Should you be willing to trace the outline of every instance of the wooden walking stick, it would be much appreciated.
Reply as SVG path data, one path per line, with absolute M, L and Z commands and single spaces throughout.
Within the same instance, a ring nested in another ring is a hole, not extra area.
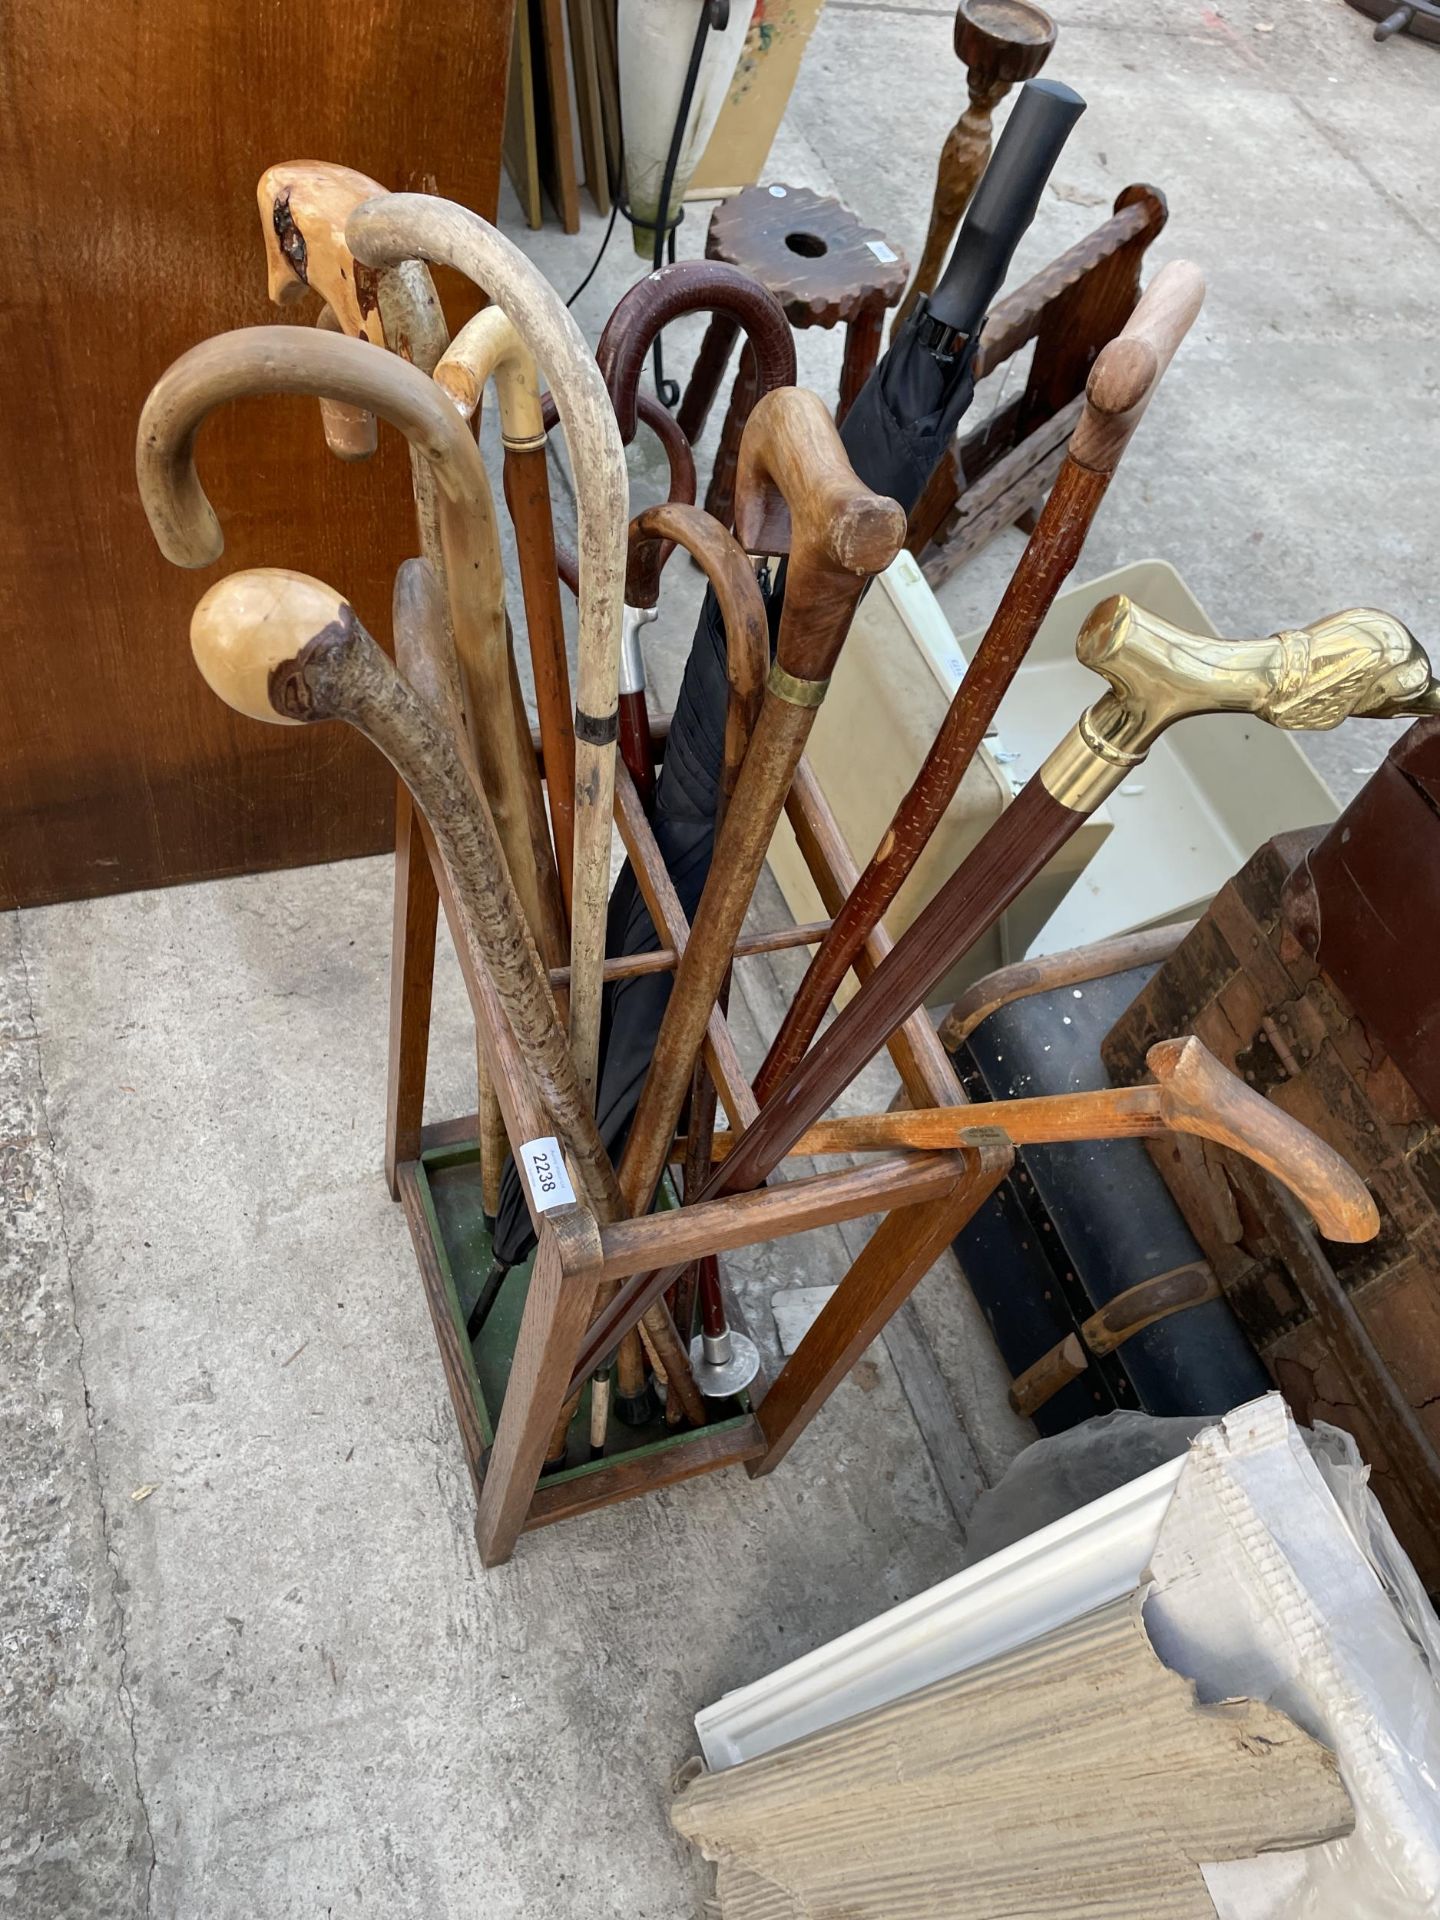
M 448 327 L 428 269 L 416 260 L 376 272 L 355 261 L 344 239 L 344 223 L 354 206 L 384 191 L 380 183 L 352 169 L 326 162 L 298 161 L 269 167 L 256 186 L 271 300 L 288 306 L 312 290 L 325 300 L 317 323 L 392 350 L 428 374 L 433 372 L 449 342 Z M 453 646 L 444 555 L 440 538 L 438 489 L 428 463 L 411 447 L 410 458 L 421 552 L 445 593 L 447 633 Z M 498 1205 L 504 1126 L 482 1049 L 477 1048 L 478 1117 L 486 1206 Z M 352 419 L 323 396 L 320 403 L 329 445 L 342 457 L 354 457 L 349 448 L 374 451 L 375 416 L 351 409 Z M 524 767 L 531 844 L 538 850 L 549 841 L 541 796 L 528 753 L 528 724 L 517 679 L 511 683 Z M 550 882 L 548 861 L 536 877 L 544 920 L 536 922 L 538 938 L 552 962 L 563 953 L 564 931 L 559 892 Z M 409 890 L 409 845 L 397 841 L 397 908 L 408 917 L 414 912 Z M 402 1032 L 410 975 L 402 964 L 391 985 Z M 410 829 L 407 807 L 397 806 L 397 830 L 408 837 Z M 479 753 L 480 735 L 472 730 L 471 743 Z
M 1070 574 L 1123 452 L 1166 367 L 1199 311 L 1204 291 L 1203 277 L 1190 263 L 1172 262 L 1157 274 L 1119 336 L 1102 349 L 1088 380 L 1084 410 L 1037 524 L 916 778 L 900 803 L 868 865 L 818 949 L 779 1028 L 754 1085 L 762 1107 L 806 1051 L 866 937 L 887 911 L 942 819 L 1057 594 Z
M 762 1182 L 932 988 L 1019 894 L 1089 814 L 1140 765 L 1157 737 L 1177 721 L 1200 714 L 1245 713 L 1285 729 L 1335 727 L 1342 719 L 1440 712 L 1440 691 L 1425 653 L 1401 623 L 1380 611 L 1354 610 L 1258 641 L 1230 641 L 1185 633 L 1116 595 L 1097 606 L 1077 639 L 1077 657 L 1110 682 L 1110 688 L 1078 722 L 775 1093 L 707 1184 L 703 1199 L 751 1190 Z M 582 1359 L 608 1352 L 637 1312 L 674 1277 L 667 1269 L 628 1281 L 582 1344 Z
M 1307 1128 L 1226 1069 L 1196 1037 L 1159 1041 L 1145 1057 L 1156 1084 L 845 1117 L 818 1122 L 798 1138 L 791 1151 L 805 1156 L 908 1150 L 931 1151 L 954 1149 L 968 1129 L 995 1127 L 1015 1146 L 1126 1138 L 1153 1138 L 1172 1131 L 1188 1133 L 1231 1149 L 1254 1161 L 1303 1201 L 1325 1238 L 1350 1243 L 1369 1241 L 1379 1229 L 1379 1213 L 1362 1180 L 1339 1154 Z M 724 1133 L 714 1141 L 717 1161 L 727 1159 L 732 1142 Z
M 205 594 L 192 619 L 192 645 L 201 673 L 223 700 L 254 719 L 297 723 L 340 719 L 359 730 L 390 759 L 429 824 L 452 887 L 471 961 L 492 984 L 555 1131 L 555 1142 L 516 1143 L 527 1170 L 528 1198 L 535 1216 L 574 1199 L 560 1154 L 574 1171 L 581 1197 L 603 1224 L 623 1218 L 620 1191 L 559 1021 L 546 973 L 518 897 L 490 809 L 475 787 L 450 729 L 395 669 L 336 590 L 308 576 L 279 569 L 259 569 L 227 577 Z M 706 1418 L 681 1345 L 663 1307 L 644 1321 L 672 1386 L 699 1425 Z M 375 399 L 360 402 L 385 417 Z
M 511 321 L 498 306 L 485 309 L 464 326 L 437 363 L 433 374 L 467 421 L 477 414 L 488 379 L 496 381 L 503 448 L 505 492 L 516 534 L 543 757 L 560 879 L 567 912 L 571 906 L 573 877 L 575 749 L 564 627 L 558 591 L 556 544 L 550 502 L 546 428 L 535 359 Z
M 663 1167 L 705 1027 L 719 991 L 792 777 L 864 586 L 897 552 L 904 535 L 904 512 L 856 482 L 828 409 L 814 393 L 794 388 L 774 390 L 756 403 L 742 438 L 737 479 L 737 526 L 740 543 L 748 552 L 788 553 L 786 605 L 759 715 L 716 842 L 713 862 L 667 1006 L 620 1166 L 620 1179 L 633 1213 L 648 1209 Z
M 566 436 L 576 480 L 581 574 L 578 690 L 575 714 L 575 832 L 572 868 L 569 1028 L 578 1071 L 593 1103 L 598 1063 L 602 983 L 613 818 L 617 694 L 628 489 L 623 451 L 605 385 L 574 318 L 525 255 L 481 217 L 450 201 L 417 194 L 387 194 L 370 201 L 349 215 L 346 239 L 357 259 L 379 269 L 413 258 L 457 269 L 485 291 L 506 314 L 547 376 Z
M 184 567 L 205 566 L 223 551 L 223 536 L 195 473 L 192 447 L 201 423 L 217 405 L 248 394 L 305 392 L 364 407 L 397 426 L 424 457 L 438 489 L 438 540 L 446 562 L 450 609 L 467 709 L 491 809 L 530 921 L 543 941 L 550 922 L 540 876 L 551 869 L 549 845 L 535 846 L 527 789 L 535 780 L 534 754 L 526 737 L 523 762 L 513 721 L 512 662 L 505 620 L 503 571 L 488 482 L 478 448 L 451 404 L 432 381 L 394 354 L 377 353 L 351 338 L 298 328 L 258 327 L 223 334 L 188 351 L 163 375 L 147 399 L 137 435 L 137 472 L 142 502 L 165 557 Z

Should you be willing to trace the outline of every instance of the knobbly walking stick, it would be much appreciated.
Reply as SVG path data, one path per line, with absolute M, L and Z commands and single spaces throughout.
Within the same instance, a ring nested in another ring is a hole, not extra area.
M 581 576 L 578 693 L 575 715 L 575 832 L 572 867 L 569 1030 L 579 1075 L 593 1102 L 598 1064 L 602 980 L 613 817 L 617 693 L 628 491 L 623 451 L 604 383 L 572 315 L 525 255 L 481 217 L 450 201 L 416 194 L 391 194 L 372 199 L 348 217 L 346 239 L 356 258 L 380 269 L 410 258 L 453 267 L 481 287 L 506 314 L 547 376 L 565 432 L 576 479 Z
M 487 380 L 496 379 L 503 447 L 505 492 L 516 534 L 541 741 L 558 868 L 567 911 L 571 907 L 573 882 L 575 747 L 564 629 L 558 590 L 556 545 L 550 501 L 546 433 L 535 358 L 505 313 L 491 306 L 466 323 L 437 363 L 433 375 L 468 421 L 478 412 Z
M 817 395 L 794 388 L 771 391 L 756 404 L 742 438 L 737 483 L 737 524 L 740 543 L 748 552 L 788 553 L 786 606 L 760 712 L 716 842 L 714 860 L 669 999 L 620 1167 L 620 1181 L 633 1213 L 648 1209 L 663 1167 L 705 1027 L 719 992 L 791 779 L 867 578 L 891 562 L 904 536 L 904 517 L 899 507 L 862 487 L 854 478 L 829 412 Z
M 1334 727 L 1343 719 L 1440 712 L 1440 691 L 1423 650 L 1401 623 L 1386 614 L 1362 608 L 1257 641 L 1229 641 L 1188 634 L 1114 596 L 1094 610 L 1077 640 L 1077 657 L 1110 682 L 1110 689 L 1085 714 L 919 916 L 740 1138 L 705 1188 L 704 1200 L 758 1187 L 933 986 L 1025 888 L 1083 820 L 1140 765 L 1159 734 L 1178 721 L 1200 714 L 1242 712 L 1286 729 Z M 666 1269 L 628 1281 L 582 1343 L 582 1364 L 609 1350 L 639 1310 L 674 1277 Z
M 287 306 L 312 290 L 325 301 L 317 323 L 392 350 L 427 374 L 432 373 L 449 343 L 448 327 L 427 267 L 413 260 L 376 272 L 355 261 L 344 239 L 344 223 L 353 207 L 385 189 L 366 175 L 333 163 L 306 161 L 271 166 L 256 186 L 271 300 Z M 411 448 L 411 470 L 421 552 L 444 591 L 446 630 L 453 649 L 444 554 L 440 537 L 438 490 L 428 463 Z M 498 1199 L 503 1153 L 495 1158 L 504 1125 L 481 1049 L 477 1047 L 478 1116 L 485 1201 L 492 1213 Z M 351 409 L 351 419 L 322 397 L 321 406 L 328 444 L 343 458 L 374 450 L 375 416 Z M 516 681 L 512 689 L 525 772 L 530 839 L 537 852 L 547 839 L 542 801 L 528 753 L 528 724 Z M 536 931 L 552 962 L 563 952 L 563 926 L 558 895 L 550 884 L 547 864 L 537 879 L 543 917 Z M 409 914 L 408 848 L 397 845 L 397 885 L 407 888 L 398 910 Z M 408 973 L 402 966 L 391 985 L 401 1003 L 410 990 Z M 471 744 L 480 753 L 480 735 L 471 721 Z M 400 808 L 399 830 L 408 834 L 409 824 Z M 522 880 L 528 907 L 532 889 Z
M 1199 312 L 1204 290 L 1202 275 L 1187 262 L 1172 262 L 1157 274 L 1120 335 L 1101 350 L 1087 384 L 1085 404 L 1057 478 L 1014 573 L 912 786 L 903 798 L 868 865 L 813 958 L 756 1078 L 755 1093 L 762 1106 L 805 1052 L 866 938 L 894 900 L 949 805 L 1054 599 L 1073 569 L 1120 458 L 1167 365 Z
M 1152 1138 L 1179 1131 L 1218 1143 L 1250 1158 L 1299 1197 L 1326 1238 L 1352 1244 L 1372 1239 L 1380 1226 L 1377 1209 L 1361 1178 L 1328 1144 L 1225 1068 L 1196 1037 L 1157 1042 L 1145 1056 L 1156 1084 L 847 1117 L 820 1122 L 802 1135 L 791 1150 L 801 1155 L 849 1154 L 897 1150 L 936 1151 L 956 1148 L 965 1132 L 976 1127 L 997 1127 L 1016 1146 L 1122 1138 Z M 724 1161 L 732 1144 L 723 1133 L 715 1142 L 716 1159 Z
M 623 1217 L 620 1191 L 557 1014 L 546 973 L 518 897 L 490 809 L 474 784 L 450 729 L 397 671 L 338 592 L 311 577 L 274 568 L 231 575 L 207 592 L 192 617 L 192 646 L 202 673 L 219 697 L 254 719 L 298 723 L 340 718 L 365 735 L 394 765 L 429 824 L 451 884 L 472 962 L 492 983 L 585 1201 L 603 1224 Z M 671 1384 L 698 1425 L 706 1418 L 681 1345 L 663 1307 L 644 1321 Z M 536 1177 L 532 1154 L 529 1192 L 537 1214 L 574 1196 L 552 1162 L 545 1177 Z M 385 407 L 363 400 L 384 418 Z M 546 1177 L 557 1191 L 545 1194 Z

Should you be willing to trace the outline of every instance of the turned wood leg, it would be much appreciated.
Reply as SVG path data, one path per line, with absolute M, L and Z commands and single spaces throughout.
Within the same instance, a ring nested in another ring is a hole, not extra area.
M 842 423 L 877 363 L 883 330 L 884 308 L 876 301 L 855 317 L 848 325 L 840 378 L 839 399 L 835 417 L 838 425 Z
M 734 484 L 741 436 L 746 422 L 758 396 L 758 379 L 754 354 L 748 343 L 742 352 L 704 504 L 706 510 L 725 527 L 730 527 L 733 517 Z
M 543 1464 L 551 1431 L 564 1401 L 580 1342 L 590 1320 L 600 1258 L 599 1232 L 592 1214 L 578 1206 L 558 1209 L 542 1217 L 539 1240 L 506 1390 L 488 1461 L 475 1526 L 476 1539 L 482 1563 L 489 1568 L 508 1560 L 524 1524 Z
M 710 320 L 678 408 L 676 418 L 681 430 L 693 446 L 700 437 L 724 375 L 740 324 L 728 314 L 716 314 Z
M 397 1170 L 399 1163 L 419 1157 L 423 1115 L 438 915 L 438 893 L 413 803 L 404 783 L 397 783 L 396 825 L 385 1158 L 386 1178 L 392 1198 L 399 1198 Z
M 766 1452 L 746 1467 L 753 1478 L 769 1473 L 780 1463 L 816 1413 L 959 1232 L 1007 1174 L 1014 1154 L 997 1130 L 977 1129 L 957 1166 L 956 1184 L 948 1194 L 925 1205 L 894 1210 L 882 1221 L 819 1316 L 759 1404 L 756 1414 L 766 1441 Z

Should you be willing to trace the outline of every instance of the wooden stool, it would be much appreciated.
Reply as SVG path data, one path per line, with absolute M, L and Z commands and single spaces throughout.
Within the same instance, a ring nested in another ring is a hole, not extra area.
M 842 420 L 877 362 L 885 312 L 902 297 L 908 265 L 878 230 L 864 225 L 839 201 L 806 188 L 777 185 L 748 187 L 715 209 L 708 229 L 705 256 L 737 266 L 778 298 L 793 328 L 847 326 L 836 419 Z M 679 424 L 692 444 L 700 435 L 722 379 L 739 328 L 735 320 L 717 313 L 709 324 L 678 411 Z M 732 514 L 734 473 L 741 432 L 756 397 L 752 357 L 748 347 L 742 355 L 705 501 L 706 509 L 728 527 Z

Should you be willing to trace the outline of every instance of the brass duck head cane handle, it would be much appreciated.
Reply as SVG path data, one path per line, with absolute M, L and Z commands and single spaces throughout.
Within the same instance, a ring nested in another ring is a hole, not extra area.
M 1245 712 L 1274 726 L 1292 730 L 1326 730 L 1351 717 L 1390 718 L 1440 712 L 1440 693 L 1426 653 L 1401 621 L 1376 609 L 1354 609 L 1258 640 L 1240 642 L 1187 632 L 1138 607 L 1126 595 L 1114 595 L 1092 610 L 1076 642 L 1077 658 L 1108 681 L 1111 689 L 1089 708 L 1039 772 L 1053 798 L 1075 811 L 1090 812 L 1139 764 L 1161 733 L 1181 719 L 1204 714 Z

